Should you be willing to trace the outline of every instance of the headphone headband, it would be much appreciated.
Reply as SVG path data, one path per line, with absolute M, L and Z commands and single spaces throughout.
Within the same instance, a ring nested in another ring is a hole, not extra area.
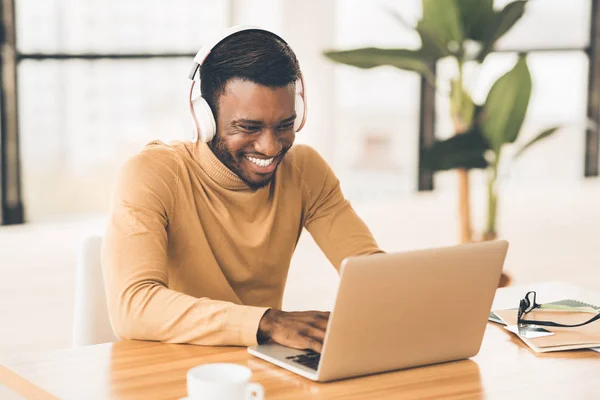
M 287 44 L 283 38 L 272 32 L 258 26 L 250 25 L 236 25 L 221 32 L 220 34 L 212 36 L 197 53 L 193 60 L 193 66 L 188 76 L 193 81 L 196 74 L 214 47 L 227 38 L 232 35 L 239 32 L 249 30 L 257 30 L 267 32 L 275 36 Z

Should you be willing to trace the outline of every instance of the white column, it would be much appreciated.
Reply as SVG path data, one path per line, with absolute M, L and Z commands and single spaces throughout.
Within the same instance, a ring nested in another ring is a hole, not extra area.
M 290 45 L 297 55 L 305 78 L 308 103 L 308 115 L 307 122 L 303 130 L 297 135 L 297 143 L 305 143 L 315 147 L 330 164 L 334 164 L 335 129 L 334 64 L 327 59 L 322 54 L 324 50 L 333 49 L 335 44 L 335 14 L 336 2 L 329 0 L 282 0 L 283 37 Z

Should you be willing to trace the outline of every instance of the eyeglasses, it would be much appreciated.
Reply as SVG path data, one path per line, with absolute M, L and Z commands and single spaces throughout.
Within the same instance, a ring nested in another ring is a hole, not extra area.
M 595 316 L 588 320 L 582 323 L 569 325 L 570 324 L 562 324 L 550 321 L 546 321 L 530 320 L 523 319 L 523 316 L 528 313 L 535 309 L 543 307 L 536 302 L 536 291 L 531 291 L 526 294 L 525 298 L 520 300 L 518 311 L 518 315 L 517 322 L 519 325 L 532 324 L 542 326 L 567 327 L 577 327 L 585 325 L 600 319 L 600 313 L 596 314 Z

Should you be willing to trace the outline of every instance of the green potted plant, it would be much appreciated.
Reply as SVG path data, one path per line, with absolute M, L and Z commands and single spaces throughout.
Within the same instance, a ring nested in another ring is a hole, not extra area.
M 426 77 L 429 83 L 434 85 L 431 65 L 442 59 L 451 58 L 456 64 L 457 74 L 448 82 L 451 117 L 454 125 L 455 134 L 447 140 L 435 141 L 433 145 L 421 154 L 424 166 L 433 171 L 456 169 L 459 175 L 460 242 L 465 243 L 475 239 L 471 228 L 469 197 L 469 169 L 485 169 L 487 173 L 487 217 L 484 232 L 478 239 L 494 239 L 497 235 L 496 225 L 498 205 L 498 171 L 504 146 L 516 142 L 528 108 L 532 85 L 526 54 L 520 54 L 513 68 L 497 80 L 492 86 L 483 104 L 476 104 L 466 87 L 465 64 L 474 63 L 480 68 L 497 41 L 510 30 L 524 14 L 527 0 L 512 1 L 501 10 L 493 9 L 493 0 L 422 0 L 423 15 L 414 28 L 421 40 L 421 47 L 417 49 L 385 49 L 372 47 L 338 51 L 326 51 L 325 56 L 336 62 L 366 69 L 385 65 L 416 72 Z M 545 130 L 517 150 L 513 159 L 520 156 L 534 144 L 556 132 L 557 126 Z M 391 14 L 403 25 L 408 26 L 404 19 L 396 13 Z

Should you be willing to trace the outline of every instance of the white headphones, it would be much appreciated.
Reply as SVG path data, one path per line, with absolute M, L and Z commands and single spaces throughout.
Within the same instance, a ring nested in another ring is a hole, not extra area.
M 203 63 L 214 47 L 228 37 L 238 32 L 248 30 L 257 30 L 269 32 L 286 43 L 284 40 L 274 33 L 256 26 L 244 25 L 239 25 L 230 28 L 220 35 L 217 36 L 207 42 L 194 57 L 194 63 L 192 69 L 189 74 L 191 81 L 189 102 L 194 126 L 190 140 L 196 143 L 199 139 L 204 142 L 210 142 L 216 133 L 216 123 L 212 111 L 207 102 L 202 96 L 200 91 L 200 95 L 194 98 L 193 95 L 193 89 L 196 81 L 194 76 L 198 75 L 199 88 L 200 86 L 200 69 Z M 297 132 L 301 130 L 305 124 L 307 112 L 305 89 L 304 80 L 301 72 L 300 77 L 296 85 L 295 106 L 296 118 L 294 126 L 294 130 Z

